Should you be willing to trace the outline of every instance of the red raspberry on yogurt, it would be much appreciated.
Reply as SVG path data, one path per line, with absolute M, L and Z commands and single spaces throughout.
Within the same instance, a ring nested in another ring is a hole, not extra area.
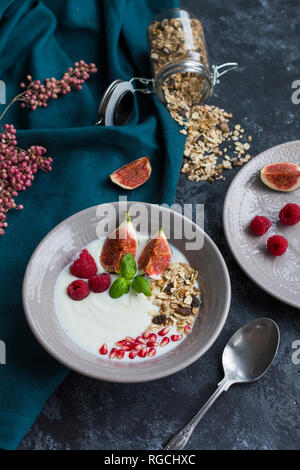
M 77 301 L 81 301 L 89 295 L 90 291 L 88 284 L 85 281 L 81 280 L 75 280 L 68 286 L 67 291 L 68 296 L 72 299 Z

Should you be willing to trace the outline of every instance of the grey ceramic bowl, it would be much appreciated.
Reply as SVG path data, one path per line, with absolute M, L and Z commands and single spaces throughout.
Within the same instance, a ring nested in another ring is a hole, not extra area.
M 92 355 L 78 347 L 65 333 L 58 321 L 54 305 L 54 289 L 58 274 L 85 245 L 100 236 L 98 222 L 99 207 L 118 208 L 118 202 L 89 208 L 70 217 L 53 229 L 41 242 L 32 255 L 25 274 L 23 285 L 23 302 L 26 318 L 34 335 L 40 343 L 55 359 L 76 372 L 98 379 L 115 382 L 133 383 L 154 380 L 174 373 L 186 367 L 201 357 L 212 345 L 220 333 L 226 320 L 230 304 L 231 290 L 229 274 L 223 258 L 213 241 L 196 225 L 188 219 L 184 218 L 185 223 L 204 236 L 204 247 L 198 251 L 185 251 L 185 240 L 174 239 L 173 226 L 181 221 L 183 216 L 176 212 L 171 211 L 170 234 L 170 242 L 184 253 L 193 267 L 199 270 L 199 280 L 202 290 L 202 303 L 200 312 L 191 334 L 186 337 L 177 347 L 168 353 L 146 361 L 131 362 L 111 361 Z M 145 203 L 148 218 L 152 214 L 168 215 L 169 209 Z

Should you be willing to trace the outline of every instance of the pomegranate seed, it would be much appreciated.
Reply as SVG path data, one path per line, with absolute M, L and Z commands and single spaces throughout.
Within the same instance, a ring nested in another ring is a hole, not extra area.
M 169 327 L 166 327 L 164 328 L 158 332 L 158 335 L 163 336 L 165 336 L 169 331 L 170 330 Z
M 137 337 L 135 341 L 138 343 L 145 344 L 146 344 L 146 342 L 144 338 L 140 336 L 138 337 Z
M 131 344 L 124 344 L 126 345 L 122 345 L 121 348 L 123 351 L 131 351 L 133 347 Z
M 187 325 L 186 325 L 184 329 L 184 331 L 187 335 L 188 334 L 191 332 L 191 327 Z
M 148 341 L 152 342 L 156 341 L 157 337 L 156 334 L 153 333 L 149 336 Z
M 150 333 L 148 329 L 146 329 L 143 334 L 143 336 L 142 334 L 143 338 L 147 339 L 148 337 L 149 339 Z
M 168 337 L 164 337 L 161 342 L 160 345 L 160 347 L 162 347 L 166 346 L 169 342 L 170 341 Z
M 126 340 L 121 340 L 115 343 L 115 345 L 116 347 L 120 347 L 126 344 Z
M 143 344 L 137 343 L 133 346 L 133 348 L 136 352 L 137 351 L 141 350 L 143 346 L 141 345 Z
M 137 356 L 138 352 L 136 351 L 131 351 L 128 356 L 130 359 L 133 359 Z
M 121 349 L 117 351 L 116 358 L 120 360 L 121 359 L 124 357 L 125 351 Z
M 147 347 L 151 348 L 152 347 L 157 347 L 158 346 L 158 342 L 147 342 Z
M 177 341 L 181 339 L 182 339 L 182 335 L 171 335 L 171 340 L 173 341 Z
M 116 356 L 117 350 L 116 348 L 112 348 L 109 356 L 109 359 L 114 359 Z
M 135 340 L 131 337 L 127 336 L 125 339 L 128 343 L 133 344 L 135 343 Z
M 148 357 L 152 357 L 156 355 L 156 349 L 154 348 L 150 348 L 148 351 Z
M 142 358 L 146 356 L 147 352 L 147 348 L 145 347 L 143 347 L 139 352 L 138 354 L 140 358 L 141 356 Z
M 107 346 L 106 344 L 103 344 L 99 350 L 99 353 L 102 355 L 106 355 L 108 351 Z

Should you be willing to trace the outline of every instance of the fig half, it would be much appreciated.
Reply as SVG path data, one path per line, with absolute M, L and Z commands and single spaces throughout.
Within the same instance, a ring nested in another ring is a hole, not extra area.
M 127 213 L 125 219 L 107 238 L 103 246 L 100 257 L 100 262 L 105 271 L 115 273 L 119 273 L 122 259 L 127 253 L 131 253 L 135 258 L 138 243 L 136 233 L 129 214 Z
M 171 259 L 172 253 L 169 245 L 165 235 L 162 229 L 148 240 L 138 260 L 138 265 L 139 271 L 143 272 L 149 277 L 162 274 L 168 267 Z
M 263 167 L 260 173 L 260 177 L 263 183 L 273 190 L 284 192 L 289 192 L 294 191 L 300 188 L 300 168 L 297 164 L 286 162 L 278 162 L 267 165 Z
M 111 181 L 121 187 L 125 189 L 132 190 L 140 186 L 146 182 L 150 178 L 152 170 L 150 162 L 148 157 L 143 157 L 123 166 L 110 175 Z

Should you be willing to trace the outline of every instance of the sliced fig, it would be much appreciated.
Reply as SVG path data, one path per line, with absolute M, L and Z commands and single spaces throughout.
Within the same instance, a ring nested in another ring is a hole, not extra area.
M 162 229 L 160 229 L 159 232 L 152 237 L 150 239 L 146 244 L 138 260 L 138 266 L 139 270 L 143 272 L 148 276 L 160 275 L 168 268 L 172 254 L 171 250 L 165 235 Z
M 135 258 L 138 243 L 136 233 L 129 214 L 127 212 L 126 218 L 107 238 L 103 246 L 100 257 L 100 262 L 105 271 L 110 272 L 119 273 L 122 258 L 128 253 L 131 253 Z
M 110 175 L 111 181 L 121 187 L 125 189 L 132 190 L 140 186 L 146 182 L 150 177 L 152 170 L 150 162 L 148 157 L 143 157 L 123 166 Z
M 283 192 L 289 192 L 294 191 L 300 188 L 300 166 L 296 164 L 287 162 L 279 162 L 270 164 L 263 167 L 260 173 L 260 177 L 263 183 L 272 189 Z

